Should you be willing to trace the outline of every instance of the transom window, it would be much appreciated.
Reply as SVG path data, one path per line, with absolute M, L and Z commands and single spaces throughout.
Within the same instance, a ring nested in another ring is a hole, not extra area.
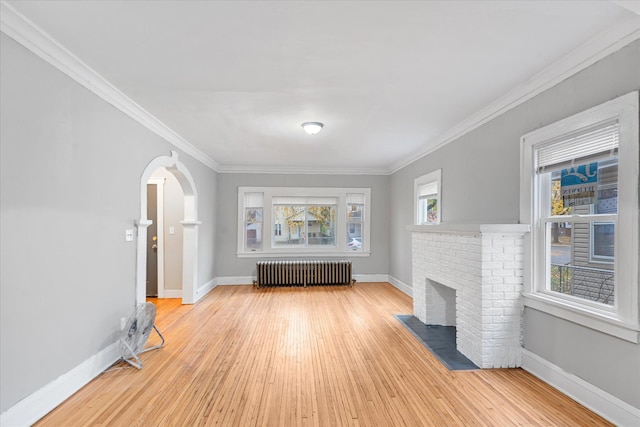
M 290 188 L 268 187 L 240 187 L 238 197 L 239 208 L 238 249 L 238 256 L 308 256 L 313 254 L 328 255 L 342 255 L 346 252 L 356 256 L 369 256 L 369 237 L 370 188 Z
M 639 341 L 638 286 L 638 96 L 635 92 L 526 135 L 522 139 L 521 222 L 532 224 L 530 256 L 525 259 L 531 275 L 525 276 L 525 303 L 535 308 L 635 342 Z

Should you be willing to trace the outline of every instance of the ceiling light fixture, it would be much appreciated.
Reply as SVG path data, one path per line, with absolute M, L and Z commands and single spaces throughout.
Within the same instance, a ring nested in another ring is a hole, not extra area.
M 303 122 L 301 126 L 309 135 L 313 135 L 319 133 L 322 129 L 324 125 L 320 122 Z

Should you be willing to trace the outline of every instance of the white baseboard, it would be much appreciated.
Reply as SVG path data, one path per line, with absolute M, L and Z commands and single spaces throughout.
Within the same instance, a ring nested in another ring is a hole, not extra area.
M 522 353 L 522 368 L 559 390 L 578 402 L 616 425 L 623 427 L 640 426 L 640 410 L 578 377 L 568 372 L 554 364 L 523 348 Z
M 354 274 L 353 277 L 356 281 L 357 282 L 363 282 L 361 283 L 370 282 L 388 282 L 388 275 L 386 274 Z
M 411 297 L 413 296 L 412 291 L 412 286 L 410 286 L 390 275 L 388 275 L 388 282 L 401 291 L 407 295 Z
M 214 278 L 209 281 L 197 289 L 194 302 L 196 302 L 202 298 L 206 295 L 217 286 L 218 282 L 216 278 Z
M 228 285 L 252 285 L 254 280 L 257 278 L 253 276 L 229 276 L 227 277 L 217 277 L 217 284 L 221 286 Z
M 165 289 L 163 294 L 163 298 L 182 298 L 182 290 L 171 290 Z
M 79 365 L 20 401 L 0 415 L 0 424 L 4 427 L 22 427 L 32 425 L 100 374 L 120 358 L 119 343 L 115 342 L 83 362 Z

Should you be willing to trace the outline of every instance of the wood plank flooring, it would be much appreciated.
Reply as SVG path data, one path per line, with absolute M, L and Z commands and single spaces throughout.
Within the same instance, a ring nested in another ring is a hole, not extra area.
M 351 287 L 270 288 L 256 290 L 249 286 L 219 286 L 195 306 L 181 306 L 179 300 L 154 300 L 158 306 L 157 324 L 167 340 L 165 348 L 141 355 L 145 366 L 139 371 L 133 368 L 110 371 L 101 375 L 41 420 L 36 426 L 416 426 L 605 426 L 609 423 L 521 369 L 509 369 L 450 372 L 416 340 L 393 315 L 412 313 L 411 299 L 390 285 L 383 283 L 359 283 Z

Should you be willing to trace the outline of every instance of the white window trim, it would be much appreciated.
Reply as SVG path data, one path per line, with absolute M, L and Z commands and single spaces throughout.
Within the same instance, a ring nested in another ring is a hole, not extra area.
M 614 336 L 636 343 L 640 342 L 638 251 L 639 243 L 639 210 L 638 206 L 639 170 L 638 92 L 633 92 L 525 135 L 521 138 L 520 223 L 531 224 L 532 232 L 525 240 L 524 302 L 527 306 Z M 618 185 L 619 209 L 616 227 L 616 254 L 615 261 L 616 283 L 615 304 L 611 309 L 575 299 L 556 296 L 547 291 L 543 282 L 545 263 L 535 263 L 536 259 L 544 259 L 543 230 L 544 222 L 538 220 L 539 205 L 535 197 L 538 190 L 534 167 L 534 153 L 537 145 L 566 134 L 609 120 L 619 120 L 619 164 Z
M 371 188 L 332 188 L 310 187 L 238 187 L 237 256 L 241 258 L 298 257 L 320 256 L 353 257 L 370 257 L 371 223 Z M 308 247 L 272 247 L 272 240 L 274 231 L 273 216 L 273 205 L 271 200 L 275 197 L 334 197 L 338 199 L 336 215 L 336 245 L 328 248 Z M 263 193 L 263 234 L 262 251 L 244 252 L 244 193 Z M 361 252 L 350 250 L 347 246 L 347 196 L 351 193 L 365 194 L 363 230 L 364 236 Z
M 414 225 L 427 225 L 438 224 L 441 222 L 442 214 L 442 206 L 441 181 L 442 169 L 439 169 L 419 177 L 414 180 Z M 437 220 L 433 223 L 425 223 L 423 224 L 419 223 L 419 217 L 418 213 L 419 205 L 418 201 L 419 189 L 422 185 L 437 182 Z

